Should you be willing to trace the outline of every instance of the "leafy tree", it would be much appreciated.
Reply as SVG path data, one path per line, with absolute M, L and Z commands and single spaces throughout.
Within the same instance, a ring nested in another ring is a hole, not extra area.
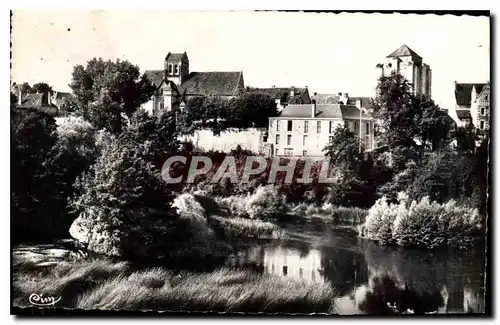
M 127 61 L 104 61 L 100 58 L 95 58 L 87 62 L 86 66 L 78 65 L 74 67 L 70 86 L 73 92 L 75 98 L 72 104 L 72 110 L 81 114 L 85 119 L 89 121 L 98 129 L 105 128 L 111 132 L 116 134 L 121 132 L 126 118 L 130 118 L 133 113 L 144 103 L 150 99 L 154 92 L 155 88 L 145 75 L 141 76 L 138 67 Z
M 226 121 L 231 121 L 233 127 L 245 128 L 252 127 L 267 127 L 269 122 L 269 117 L 274 117 L 278 115 L 276 103 L 273 98 L 265 94 L 255 93 L 245 93 L 231 101 L 230 110 Z
M 24 82 L 20 87 L 22 95 L 25 95 L 29 93 L 35 93 L 35 90 L 28 84 L 30 83 Z
M 12 108 L 11 113 L 11 204 L 14 241 L 25 240 L 38 240 L 49 237 L 55 233 L 57 228 L 58 215 L 62 212 L 52 205 L 54 193 L 52 189 L 56 182 L 49 162 L 52 149 L 57 140 L 54 133 L 56 126 L 54 118 L 50 115 L 34 109 L 22 109 Z
M 360 146 L 360 142 L 356 134 L 351 131 L 346 125 L 342 127 L 339 127 L 334 130 L 332 142 L 324 148 L 325 155 L 330 157 L 336 166 L 343 167 L 353 171 L 358 171 L 363 157 L 362 147 Z
M 269 95 L 254 93 L 244 93 L 238 97 L 228 100 L 217 96 L 201 97 L 196 97 L 189 99 L 186 105 L 186 110 L 181 114 L 180 125 L 183 133 L 190 134 L 196 130 L 205 129 L 211 129 L 216 135 L 222 131 L 233 128 L 244 129 L 252 127 L 267 127 L 268 123 L 268 118 L 277 115 L 277 109 L 274 101 Z
M 397 147 L 403 147 L 409 149 L 419 150 L 416 142 L 417 138 L 421 143 L 421 149 L 429 149 L 432 151 L 442 148 L 449 139 L 449 119 L 446 113 L 443 111 L 428 97 L 420 95 L 414 95 L 411 91 L 411 84 L 402 76 L 398 74 L 393 74 L 390 76 L 384 76 L 380 78 L 377 88 L 377 96 L 375 100 L 373 110 L 375 116 L 381 120 L 382 140 L 388 145 L 391 150 Z
M 33 92 L 38 93 L 46 93 L 51 94 L 53 91 L 52 87 L 47 84 L 48 83 L 41 82 L 33 85 L 32 90 Z
M 168 220 L 163 215 L 169 211 L 172 199 L 157 169 L 143 158 L 142 149 L 125 139 L 116 137 L 109 133 L 100 138 L 100 145 L 102 149 L 94 165 L 76 181 L 76 185 L 80 194 L 74 197 L 70 203 L 79 218 L 74 222 L 79 225 L 77 231 L 72 227 L 72 235 L 84 238 L 89 250 L 107 255 L 120 256 L 140 255 L 137 251 L 147 246 L 155 243 L 153 233 L 163 231 Z
M 156 115 L 150 115 L 143 110 L 139 110 L 132 115 L 129 123 L 119 138 L 136 144 L 137 148 L 141 148 L 141 155 L 147 161 L 152 163 L 156 168 L 161 169 L 162 165 L 167 158 L 179 150 L 180 144 L 178 140 L 176 127 L 175 114 L 167 111 L 163 111 Z

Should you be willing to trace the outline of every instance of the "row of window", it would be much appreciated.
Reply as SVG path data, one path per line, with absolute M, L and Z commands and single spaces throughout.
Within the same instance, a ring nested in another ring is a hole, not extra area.
M 309 131 L 309 121 L 305 120 L 307 121 L 304 121 L 304 133 L 308 133 Z M 321 121 L 316 121 L 316 133 L 321 133 Z M 291 120 L 287 120 L 287 131 L 292 131 L 293 124 Z M 329 133 L 333 133 L 334 129 L 334 122 L 330 120 L 329 125 Z M 354 132 L 359 132 L 359 123 L 358 121 L 354 121 Z M 370 131 L 370 124 L 371 123 L 367 122 L 365 124 L 366 132 L 369 133 Z M 280 120 L 276 121 L 276 131 L 279 132 L 280 130 Z M 272 126 L 272 119 L 271 121 L 271 128 Z
M 291 145 L 292 141 L 292 135 L 288 134 L 287 137 L 286 145 L 289 146 Z M 308 141 L 308 135 L 303 135 L 303 146 L 306 146 Z M 278 134 L 276 134 L 275 143 L 277 145 L 279 145 L 280 141 L 280 135 Z M 329 142 L 330 144 L 333 140 L 333 136 L 329 136 Z

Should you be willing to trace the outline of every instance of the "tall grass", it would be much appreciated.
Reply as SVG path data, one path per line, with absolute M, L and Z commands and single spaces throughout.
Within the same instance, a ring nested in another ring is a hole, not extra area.
M 87 309 L 154 310 L 236 312 L 285 312 L 292 313 L 327 312 L 331 310 L 331 304 L 335 293 L 329 284 L 313 284 L 270 276 L 262 276 L 246 271 L 219 270 L 208 274 L 188 274 L 180 278 L 158 271 L 153 274 L 149 271 L 145 273 L 135 273 L 127 277 L 118 277 L 106 282 L 94 290 L 83 295 L 78 299 L 77 308 Z M 156 276 L 154 284 L 164 282 L 163 286 L 152 286 L 150 281 L 141 280 L 147 275 L 150 280 L 152 275 Z
M 218 216 L 215 216 L 211 218 L 216 221 L 217 225 L 215 227 L 221 231 L 226 237 L 233 238 L 259 238 L 280 239 L 284 237 L 284 231 L 275 224 L 255 219 L 237 218 L 239 217 L 231 218 L 226 218 Z
M 63 298 L 54 307 L 90 309 L 129 310 L 247 312 L 307 313 L 316 312 L 331 312 L 333 299 L 336 294 L 329 283 L 319 284 L 267 275 L 261 275 L 247 271 L 238 271 L 222 269 L 209 273 L 194 273 L 176 274 L 161 268 L 153 268 L 134 272 L 124 263 L 114 263 L 108 260 L 95 260 L 76 263 L 62 263 L 54 267 L 46 268 L 44 273 L 38 273 L 20 268 L 15 270 L 14 291 L 14 306 L 30 306 L 28 300 L 29 294 L 36 293 Z
M 363 223 L 368 213 L 367 210 L 355 207 L 341 207 L 333 205 L 329 203 L 325 203 L 322 205 L 315 205 L 306 203 L 302 203 L 291 209 L 292 214 L 302 216 L 309 220 L 337 224 L 359 225 Z

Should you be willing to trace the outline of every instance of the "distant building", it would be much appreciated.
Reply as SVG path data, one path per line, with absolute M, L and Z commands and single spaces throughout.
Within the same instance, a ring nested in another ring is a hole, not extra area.
M 63 111 L 67 109 L 69 99 L 71 99 L 72 95 L 71 93 L 65 92 L 54 91 L 51 95 L 50 98 L 50 102 L 58 108 L 58 110 Z
M 335 104 L 354 105 L 358 108 L 366 112 L 368 109 L 372 108 L 372 99 L 369 97 L 349 97 L 348 93 L 339 92 L 336 94 L 322 94 L 314 93 L 312 99 L 318 104 Z
M 315 157 L 324 156 L 323 149 L 332 141 L 335 128 L 347 124 L 350 129 L 359 136 L 363 144 L 367 150 L 373 150 L 374 144 L 373 119 L 354 105 L 334 104 L 318 104 L 314 103 L 307 105 L 290 105 L 286 106 L 278 117 L 273 117 L 269 119 L 268 139 L 268 148 L 270 155 L 285 156 L 311 156 Z
M 490 87 L 489 83 L 483 87 L 481 91 L 477 96 L 474 102 L 471 103 L 471 116 L 473 125 L 477 128 L 481 130 L 488 130 L 490 127 Z
M 310 104 L 311 100 L 309 92 L 307 86 L 304 88 L 297 88 L 293 86 L 289 88 L 283 87 L 274 87 L 269 88 L 247 88 L 247 92 L 260 93 L 268 95 L 274 99 L 276 103 L 278 111 L 280 111 L 285 107 L 290 104 Z
M 160 70 L 147 70 L 145 73 L 149 79 L 156 87 L 156 91 L 150 100 L 142 106 L 148 113 L 153 113 L 159 110 L 165 110 L 169 111 L 179 109 L 191 98 L 199 96 L 218 96 L 229 99 L 237 96 L 245 90 L 244 85 L 243 74 L 241 71 L 235 72 L 191 72 L 189 66 L 189 60 L 186 52 L 182 53 L 168 53 L 164 61 L 164 67 Z
M 18 108 L 24 109 L 22 108 L 36 109 L 43 112 L 51 114 L 57 114 L 58 110 L 57 106 L 51 103 L 50 98 L 49 92 L 41 93 L 23 93 L 21 90 L 21 85 L 13 84 L 11 88 L 11 92 L 16 96 L 17 100 L 14 106 Z
M 465 126 L 472 123 L 475 127 L 480 128 L 482 127 L 486 128 L 486 120 L 489 115 L 489 85 L 483 94 L 483 89 L 488 84 L 484 83 L 459 83 L 455 82 L 454 86 L 455 100 L 455 108 L 449 112 L 450 116 L 456 121 L 458 126 Z M 479 108 L 479 100 L 481 103 L 481 108 Z M 479 98 L 482 93 L 481 99 Z M 483 121 L 482 125 L 480 121 Z
M 377 68 L 379 68 L 381 72 L 381 76 L 389 76 L 393 73 L 397 73 L 405 77 L 412 85 L 412 90 L 414 94 L 420 94 L 426 96 L 431 97 L 432 79 L 432 71 L 429 65 L 424 63 L 422 58 L 414 51 L 406 45 L 402 45 L 402 46 L 387 56 L 384 62 L 377 64 Z

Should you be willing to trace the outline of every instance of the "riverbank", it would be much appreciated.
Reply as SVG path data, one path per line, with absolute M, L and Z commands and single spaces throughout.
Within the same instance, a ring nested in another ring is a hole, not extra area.
M 173 272 L 164 268 L 152 268 L 141 271 L 134 271 L 126 262 L 115 262 L 104 259 L 88 259 L 77 261 L 62 261 L 56 264 L 35 264 L 31 261 L 14 257 L 14 276 L 13 289 L 15 306 L 26 307 L 33 306 L 28 297 L 34 293 L 46 297 L 60 298 L 55 307 L 90 309 L 117 310 L 191 311 L 270 313 L 328 313 L 333 311 L 332 301 L 336 294 L 331 285 L 324 283 L 316 283 L 284 278 L 266 274 L 259 274 L 245 270 L 233 270 L 225 268 L 207 273 Z

